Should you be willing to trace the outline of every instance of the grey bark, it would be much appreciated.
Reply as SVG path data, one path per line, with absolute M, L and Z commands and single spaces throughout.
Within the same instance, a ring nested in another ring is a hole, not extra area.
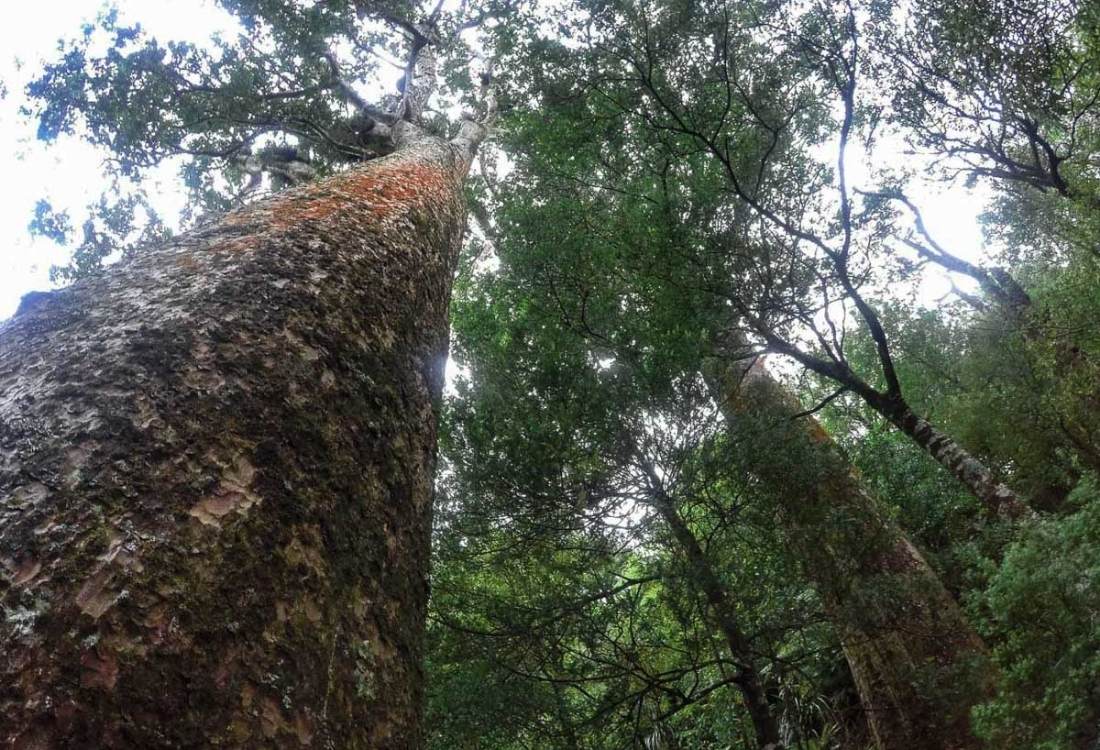
M 1004 517 L 1012 519 L 1030 518 L 1035 515 L 1034 511 L 1022 502 L 1013 490 L 996 478 L 988 468 L 953 439 L 916 413 L 904 403 L 894 403 L 887 400 L 879 410 L 892 423 L 966 486 L 987 508 Z
M 998 480 L 986 466 L 957 442 L 914 411 L 903 397 L 896 381 L 886 392 L 879 391 L 861 379 L 844 363 L 831 362 L 809 355 L 772 334 L 766 334 L 764 338 L 773 351 L 790 357 L 812 371 L 829 378 L 859 396 L 874 410 L 907 435 L 959 481 L 993 514 L 1012 519 L 1031 518 L 1035 513 L 1008 486 Z M 725 343 L 725 351 L 737 351 L 737 347 L 730 347 Z M 740 351 L 746 351 L 748 347 L 740 347 Z
M 465 222 L 461 183 L 482 131 L 470 122 L 452 143 L 425 136 L 410 126 L 396 154 L 261 202 L 55 293 L 0 328 L 0 746 L 18 748 L 299 747 L 407 749 L 418 746 L 436 415 L 447 348 L 449 291 Z

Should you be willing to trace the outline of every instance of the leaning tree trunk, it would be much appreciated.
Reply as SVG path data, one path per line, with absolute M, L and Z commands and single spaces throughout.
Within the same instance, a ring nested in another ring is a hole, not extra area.
M 1029 519 L 1035 516 L 1034 511 L 1016 495 L 1014 491 L 995 477 L 988 467 L 947 434 L 941 431 L 914 411 L 903 399 L 885 397 L 872 399 L 869 404 L 912 440 L 966 487 L 993 514 L 1008 519 Z
M 791 419 L 797 408 L 792 397 L 757 364 L 747 368 L 743 362 L 722 362 L 707 368 L 707 379 L 723 411 L 732 436 L 746 456 L 751 470 L 775 498 L 777 520 L 807 575 L 819 591 L 826 610 L 837 629 L 877 747 L 883 750 L 958 750 L 981 747 L 969 728 L 969 708 L 989 694 L 990 674 L 984 646 L 949 593 L 915 547 L 868 492 L 835 443 L 813 418 Z
M 0 606 L 0 745 L 18 748 L 280 747 L 409 748 L 418 746 L 436 415 L 447 348 L 449 293 L 464 224 L 461 185 L 474 144 L 415 135 L 394 155 L 241 210 L 40 301 L 0 328 Z
M 751 638 L 743 631 L 733 609 L 728 590 L 712 566 L 697 538 L 678 511 L 672 499 L 659 490 L 651 495 L 651 502 L 668 526 L 677 545 L 687 560 L 693 583 L 705 597 L 711 617 L 725 640 L 732 660 L 736 666 L 736 672 L 732 680 L 740 692 L 744 706 L 752 722 L 757 746 L 762 750 L 782 750 L 783 745 L 778 722 L 769 703 L 758 667 Z

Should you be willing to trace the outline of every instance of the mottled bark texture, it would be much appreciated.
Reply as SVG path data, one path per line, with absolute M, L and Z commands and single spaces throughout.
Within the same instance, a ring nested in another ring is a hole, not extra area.
M 979 501 L 994 514 L 1010 519 L 1023 519 L 1035 517 L 1034 511 L 1019 498 L 1014 491 L 1002 482 L 980 461 L 953 439 L 916 413 L 903 400 L 885 397 L 871 399 L 871 405 L 968 488 Z
M 877 747 L 883 750 L 958 750 L 981 746 L 969 729 L 969 708 L 989 693 L 990 673 L 983 643 L 966 621 L 961 610 L 918 551 L 867 490 L 834 441 L 813 418 L 793 418 L 798 409 L 793 399 L 760 365 L 716 360 L 707 370 L 707 380 L 723 410 L 731 436 L 745 456 L 753 473 L 775 498 L 776 520 L 821 596 L 828 615 L 835 623 Z
M 461 187 L 473 145 L 414 135 L 392 156 L 248 207 L 43 299 L 0 327 L 0 746 L 17 748 L 412 748 L 418 746 L 436 415 L 447 347 L 449 293 L 465 219 Z

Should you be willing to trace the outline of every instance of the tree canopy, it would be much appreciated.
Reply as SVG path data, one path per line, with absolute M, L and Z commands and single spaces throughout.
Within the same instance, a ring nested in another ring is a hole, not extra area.
M 1100 8 L 1078 0 L 609 0 L 416 2 L 219 0 L 240 21 L 239 35 L 198 45 L 153 38 L 109 10 L 67 40 L 26 92 L 41 140 L 72 132 L 105 149 L 107 188 L 80 232 L 44 198 L 30 228 L 75 248 L 61 277 L 79 284 L 169 232 L 142 197 L 142 175 L 165 160 L 178 164 L 190 205 L 185 227 L 395 151 L 406 130 L 451 137 L 491 113 L 497 118 L 466 185 L 469 227 L 451 305 L 453 375 L 443 402 L 427 639 L 425 732 L 429 748 L 815 748 L 889 748 L 873 708 L 886 683 L 865 679 L 860 659 L 887 665 L 896 653 L 859 654 L 865 634 L 949 622 L 962 658 L 909 665 L 895 702 L 921 704 L 913 722 L 935 714 L 963 747 L 1084 750 L 1100 740 L 1100 66 Z M 924 197 L 947 188 L 971 187 L 985 243 L 979 251 L 936 231 Z M 949 279 L 950 292 L 931 299 L 928 278 Z

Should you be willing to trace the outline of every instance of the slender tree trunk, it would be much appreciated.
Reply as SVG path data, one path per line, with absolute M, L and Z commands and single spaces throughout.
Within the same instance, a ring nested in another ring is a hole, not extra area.
M 461 186 L 476 141 L 443 141 L 415 133 L 390 157 L 248 207 L 48 297 L 0 327 L 0 745 L 17 748 L 294 747 L 412 749 L 420 744 L 422 633 L 428 589 L 429 538 L 437 408 L 447 348 L 449 293 L 465 220 Z
M 846 363 L 838 364 L 806 356 L 774 334 L 770 334 L 765 338 L 774 351 L 790 356 L 818 374 L 832 379 L 859 396 L 870 407 L 906 434 L 959 481 L 994 514 L 1016 519 L 1034 516 L 1034 512 L 1006 485 L 1000 482 L 984 464 L 959 444 L 914 411 L 900 393 L 879 391 L 858 377 Z
M 822 597 L 827 612 L 836 626 L 877 747 L 883 750 L 958 750 L 981 746 L 969 730 L 969 709 L 988 694 L 991 679 L 983 643 L 967 623 L 959 607 L 920 554 L 864 487 L 834 442 L 814 419 L 790 419 L 798 409 L 792 398 L 758 364 L 748 369 L 740 362 L 719 362 L 707 368 L 707 380 L 722 408 L 732 436 L 744 452 L 752 471 L 775 496 L 778 524 Z
M 732 659 L 737 665 L 737 672 L 733 679 L 740 691 L 743 703 L 753 725 L 757 746 L 763 750 L 779 750 L 783 747 L 777 721 L 769 704 L 752 652 L 751 642 L 741 629 L 729 602 L 726 588 L 712 567 L 697 539 L 678 512 L 671 499 L 664 492 L 657 491 L 651 494 L 651 502 L 668 525 L 677 544 L 687 559 L 694 581 L 706 598 L 711 615 L 726 642 Z
M 1033 517 L 1035 513 L 1013 490 L 998 480 L 986 466 L 952 438 L 915 412 L 901 395 L 882 393 L 853 377 L 839 376 L 818 368 L 819 373 L 834 378 L 860 396 L 866 404 L 909 437 L 962 484 L 991 512 L 997 515 L 1013 519 Z
M 910 438 L 950 473 L 966 486 L 980 502 L 993 512 L 1007 518 L 1018 519 L 1034 516 L 1034 512 L 1006 485 L 998 480 L 987 467 L 953 439 L 916 413 L 904 401 L 884 399 L 871 405 Z

